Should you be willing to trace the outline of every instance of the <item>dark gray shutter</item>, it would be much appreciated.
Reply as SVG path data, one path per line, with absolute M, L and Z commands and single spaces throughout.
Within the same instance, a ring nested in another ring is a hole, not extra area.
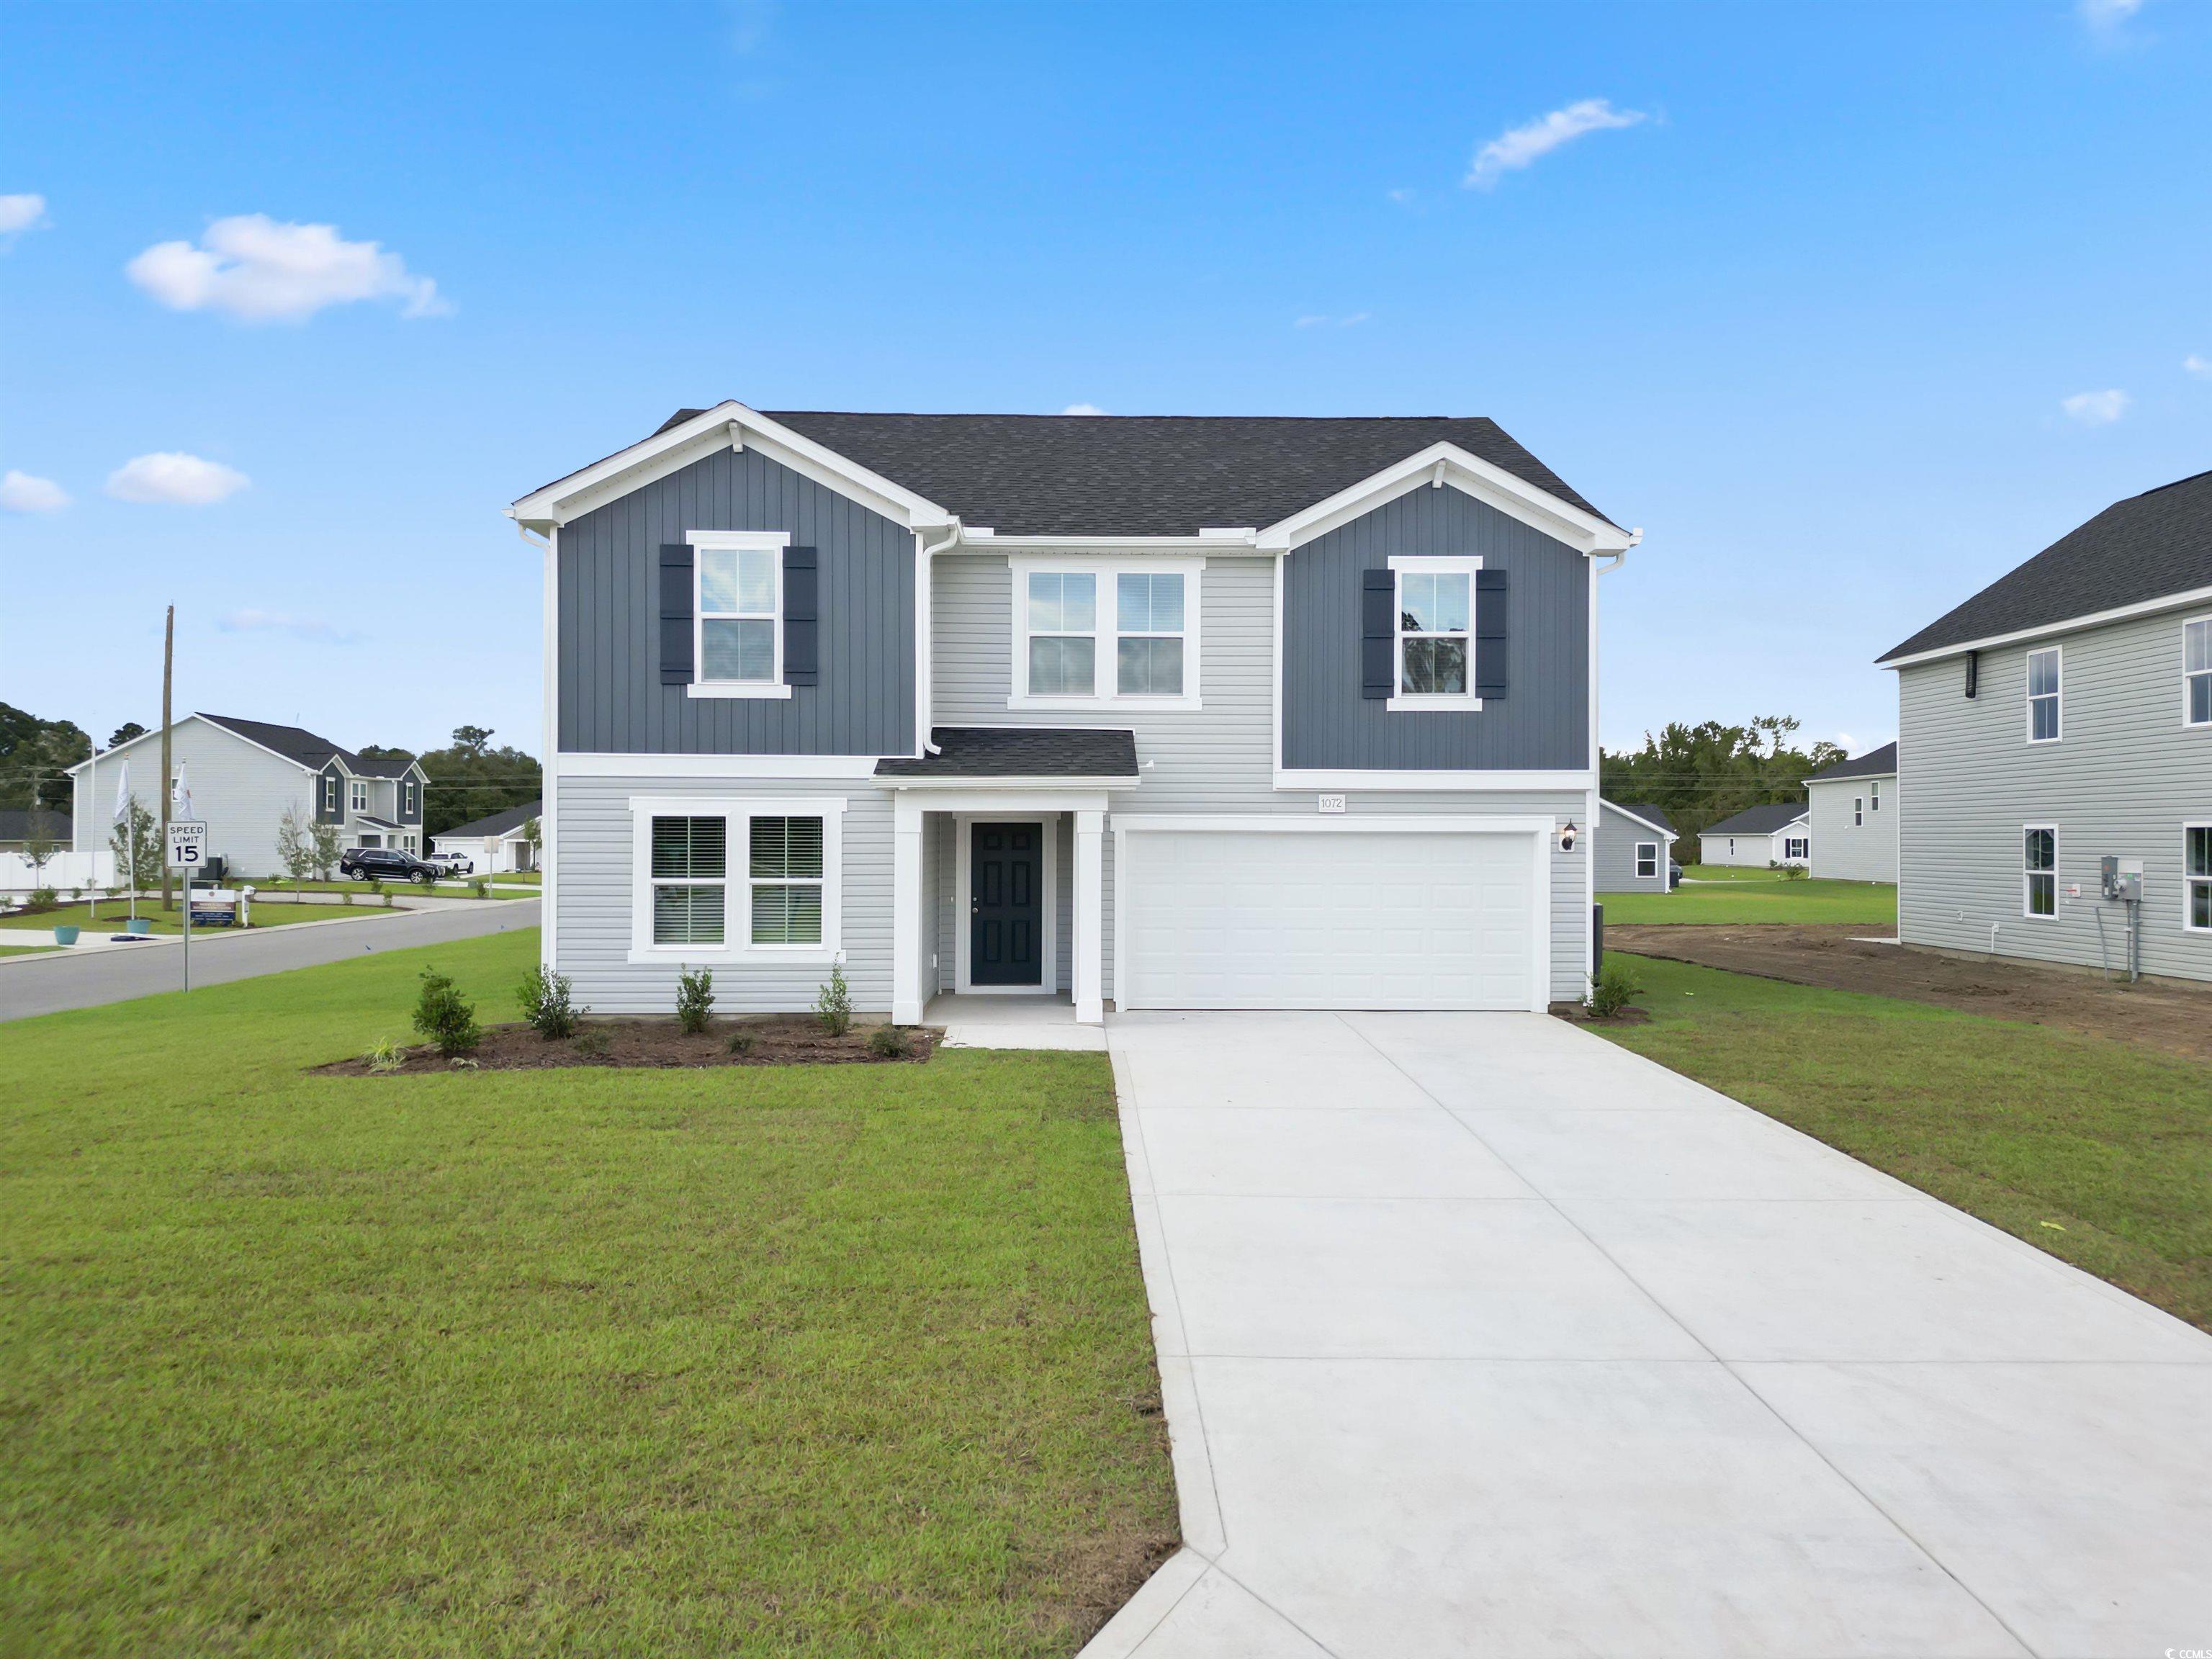
M 1486 568 L 1476 572 L 1475 695 L 1485 700 L 1505 697 L 1508 690 L 1509 645 L 1507 632 L 1507 572 Z
M 1363 571 L 1362 611 L 1362 696 L 1367 700 L 1389 699 L 1395 692 L 1395 661 L 1396 592 L 1395 574 L 1388 568 Z
M 690 684 L 694 678 L 693 623 L 693 550 L 687 544 L 662 544 L 659 556 L 660 679 L 664 684 Z
M 818 619 L 819 586 L 817 549 L 807 546 L 788 546 L 783 552 L 784 682 L 794 687 L 818 684 Z

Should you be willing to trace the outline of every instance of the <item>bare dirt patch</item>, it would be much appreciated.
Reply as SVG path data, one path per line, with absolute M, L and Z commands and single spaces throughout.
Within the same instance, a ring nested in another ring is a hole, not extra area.
M 1622 925 L 1606 929 L 1609 948 L 1810 986 L 1901 998 L 1981 1014 L 2111 1036 L 2160 1051 L 2212 1062 L 2212 989 L 2148 980 L 2133 984 L 2108 981 L 2095 974 L 2005 958 L 1956 957 L 1909 946 L 1863 942 L 1871 931 L 1862 925 L 1672 926 Z
M 726 1066 L 830 1064 L 894 1065 L 927 1062 L 944 1034 L 936 1028 L 899 1028 L 905 1052 L 887 1056 L 869 1047 L 874 1027 L 831 1036 L 814 1021 L 799 1016 L 714 1022 L 704 1034 L 687 1034 L 671 1018 L 589 1021 L 572 1038 L 547 1040 L 526 1025 L 517 1024 L 485 1028 L 479 1047 L 469 1057 L 483 1070 L 564 1068 L 701 1068 Z M 392 1064 L 379 1065 L 362 1055 L 312 1068 L 317 1074 L 389 1076 L 451 1073 L 460 1068 L 426 1042 L 398 1051 Z
M 1584 1004 L 1565 1001 L 1555 1001 L 1549 1005 L 1548 1012 L 1554 1017 L 1572 1023 L 1606 1027 L 1615 1027 L 1648 1023 L 1651 1017 L 1648 1010 L 1633 1005 L 1624 1006 L 1615 1016 L 1601 1017 L 1595 1014 Z M 1619 930 L 1607 929 L 1607 938 L 1611 939 Z

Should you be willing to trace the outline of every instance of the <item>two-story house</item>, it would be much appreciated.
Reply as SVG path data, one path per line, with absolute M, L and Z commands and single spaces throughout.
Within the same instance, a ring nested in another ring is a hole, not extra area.
M 1892 743 L 1810 775 L 1806 780 L 1809 873 L 1814 878 L 1893 884 L 1897 880 L 1899 811 L 1897 787 L 1897 744 Z
M 544 958 L 601 1011 L 666 1010 L 683 966 L 712 967 L 720 1005 L 734 1012 L 802 1009 L 841 962 L 858 1007 L 912 1024 L 939 994 L 1060 995 L 1091 1023 L 1103 1008 L 1541 1008 L 1588 989 L 1595 790 L 1597 575 L 1637 543 L 1488 419 L 1335 419 L 766 414 L 729 402 L 678 413 L 653 435 L 515 501 L 508 514 L 544 541 L 546 729 Z
M 190 786 L 195 813 L 209 824 L 208 851 L 243 876 L 283 874 L 276 836 L 287 811 L 302 822 L 336 827 L 342 847 L 387 846 L 420 852 L 427 775 L 414 759 L 362 757 L 297 726 L 195 712 L 171 726 L 171 761 Z M 73 847 L 83 852 L 107 846 L 118 781 L 127 778 L 131 791 L 149 811 L 160 814 L 161 734 L 156 729 L 70 768 L 74 786 Z
M 2189 978 L 2212 979 L 2212 471 L 2117 502 L 1881 658 L 1899 677 L 1899 736 L 1896 755 L 1900 937 L 1908 944 Z M 2116 860 L 2118 896 L 2106 896 L 2106 859 Z

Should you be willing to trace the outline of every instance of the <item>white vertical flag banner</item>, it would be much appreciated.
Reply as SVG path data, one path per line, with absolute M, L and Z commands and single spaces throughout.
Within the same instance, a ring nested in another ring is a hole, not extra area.
M 179 762 L 173 792 L 171 817 L 173 820 L 191 821 L 194 817 L 189 785 L 185 773 L 185 763 Z
M 118 770 L 115 803 L 112 817 L 116 823 L 126 822 L 130 815 L 129 808 L 130 799 L 128 776 L 128 762 L 126 757 Z

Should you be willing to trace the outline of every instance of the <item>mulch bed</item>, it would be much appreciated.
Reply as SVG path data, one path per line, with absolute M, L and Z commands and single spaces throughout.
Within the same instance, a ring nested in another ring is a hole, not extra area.
M 936 1028 L 902 1028 L 908 1052 L 898 1057 L 878 1056 L 867 1047 L 870 1030 L 855 1027 L 842 1036 L 830 1036 L 811 1018 L 782 1016 L 714 1022 L 705 1034 L 688 1035 L 671 1018 L 586 1021 L 577 1037 L 548 1041 L 522 1024 L 488 1027 L 471 1059 L 483 1070 L 571 1068 L 693 1068 L 829 1064 L 892 1065 L 924 1063 L 931 1058 L 944 1033 Z M 402 1050 L 398 1065 L 376 1068 L 362 1055 L 311 1068 L 315 1073 L 350 1076 L 451 1073 L 459 1067 L 425 1042 Z M 739 1036 L 750 1039 L 743 1054 L 732 1051 L 732 1040 Z
M 1553 1016 L 1571 1023 L 1602 1026 L 1622 1026 L 1646 1023 L 1652 1018 L 1647 1009 L 1632 1005 L 1625 1007 L 1613 1016 L 1606 1018 L 1594 1014 L 1585 1004 L 1565 1001 L 1550 1003 L 1548 1011 Z
M 1608 927 L 1607 945 L 1620 951 L 1817 987 L 1895 997 L 1985 1015 L 2095 1034 L 2197 1060 L 2212 1061 L 2212 989 L 2167 981 L 2110 982 L 2094 972 L 2008 957 L 1959 957 L 1911 946 L 1863 941 L 1888 930 L 1865 925 L 1638 925 Z

